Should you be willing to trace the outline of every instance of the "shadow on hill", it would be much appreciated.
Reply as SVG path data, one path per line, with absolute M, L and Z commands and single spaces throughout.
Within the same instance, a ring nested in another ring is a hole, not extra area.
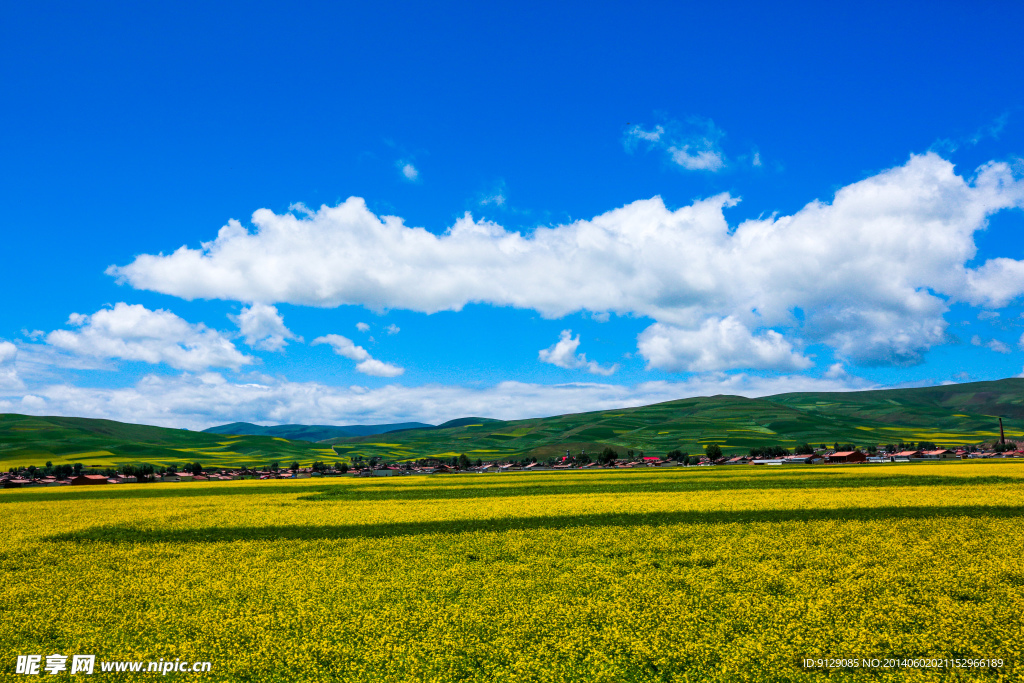
M 974 477 L 854 471 L 794 471 L 784 473 L 752 471 L 739 476 L 709 476 L 701 474 L 684 474 L 656 479 L 636 477 L 633 473 L 609 472 L 599 479 L 560 474 L 546 476 L 530 475 L 492 475 L 472 478 L 468 475 L 438 479 L 411 478 L 367 480 L 348 480 L 312 485 L 296 482 L 235 484 L 228 482 L 210 482 L 199 485 L 155 484 L 125 488 L 121 486 L 21 490 L 0 495 L 0 503 L 117 499 L 175 498 L 293 494 L 300 500 L 314 502 L 350 502 L 480 499 L 502 497 L 566 495 L 677 493 L 716 491 L 835 490 L 871 488 L 942 487 L 972 487 L 1002 485 L 1024 486 L 1024 477 L 990 475 Z
M 332 540 L 401 537 L 438 534 L 576 529 L 589 528 L 659 526 L 682 524 L 702 525 L 740 523 L 806 523 L 822 521 L 848 522 L 918 520 L 953 518 L 995 519 L 1024 517 L 1024 506 L 914 506 L 797 510 L 680 511 L 641 513 L 608 513 L 581 515 L 404 522 L 369 525 L 320 525 L 263 527 L 251 526 L 184 529 L 145 529 L 129 525 L 112 525 L 50 536 L 43 540 L 55 543 L 121 543 L 144 544 L 177 543 L 216 543 L 242 541 Z

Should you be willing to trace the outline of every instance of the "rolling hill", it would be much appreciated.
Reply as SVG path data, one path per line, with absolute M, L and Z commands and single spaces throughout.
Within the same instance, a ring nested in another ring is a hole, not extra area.
M 430 454 L 448 457 L 464 453 L 472 458 L 543 457 L 584 449 L 592 453 L 608 446 L 621 450 L 632 449 L 660 455 L 676 448 L 698 454 L 708 443 L 717 443 L 727 452 L 744 452 L 755 446 L 850 443 L 862 446 L 896 443 L 903 441 L 930 441 L 945 445 L 976 444 L 998 438 L 998 417 L 1004 417 L 1007 438 L 1024 439 L 1024 378 L 923 388 L 833 393 L 791 393 L 755 399 L 726 395 L 685 399 L 640 407 L 516 421 L 466 421 L 455 427 L 398 432 L 381 437 L 329 439 L 340 454 L 408 459 Z
M 268 436 L 230 436 L 117 422 L 108 420 L 67 417 L 38 417 L 3 413 L 0 417 L 0 467 L 6 469 L 17 466 L 42 465 L 48 460 L 56 464 L 80 462 L 87 466 L 108 467 L 127 462 L 144 462 L 152 464 L 177 465 L 197 461 L 209 466 L 227 467 L 262 464 L 277 461 L 283 466 L 295 461 L 333 460 L 335 456 L 330 447 L 303 441 L 294 441 Z
M 622 452 L 629 448 L 659 455 L 675 449 L 698 453 L 709 443 L 717 443 L 727 452 L 744 452 L 755 446 L 848 443 L 860 446 L 892 444 L 902 441 L 930 441 L 946 446 L 990 442 L 998 437 L 998 416 L 1004 419 L 1007 439 L 1024 440 L 1024 378 L 1004 380 L 922 388 L 835 393 L 791 393 L 755 399 L 725 395 L 684 399 L 647 406 L 513 421 L 461 417 L 438 426 L 394 431 L 377 435 L 336 437 L 316 443 L 270 435 L 233 435 L 162 428 L 83 418 L 0 415 L 0 467 L 74 462 L 105 466 L 128 462 L 175 464 L 198 461 L 206 465 L 227 466 L 343 460 L 350 456 L 381 457 L 390 460 L 410 460 L 431 456 L 448 457 L 464 453 L 473 459 L 545 457 L 583 449 L 594 454 L 608 445 Z M 280 427 L 314 429 L 318 426 L 287 425 Z
M 264 426 L 243 422 L 236 422 L 206 429 L 202 432 L 226 435 L 255 435 L 277 437 L 293 440 L 299 440 L 316 442 L 332 438 L 368 436 L 402 430 L 430 428 L 435 426 L 418 422 L 372 425 L 349 425 L 345 426 L 292 424 L 284 425 Z

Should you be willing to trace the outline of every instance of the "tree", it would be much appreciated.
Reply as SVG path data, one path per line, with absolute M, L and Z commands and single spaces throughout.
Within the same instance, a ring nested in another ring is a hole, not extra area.
M 292 472 L 296 472 L 300 467 L 299 463 L 297 462 L 293 462 L 289 468 Z
M 461 469 L 466 469 L 471 465 L 469 458 L 464 454 L 460 454 L 458 461 L 458 467 Z
M 809 444 L 803 444 L 794 448 L 794 453 L 798 455 L 814 455 L 814 448 Z
M 699 465 L 701 458 L 702 457 L 694 455 L 696 456 L 689 456 L 688 465 L 693 466 Z
M 705 453 L 708 458 L 713 461 L 722 457 L 723 453 L 721 447 L 714 443 L 708 444 L 705 448 Z
M 341 463 L 340 467 L 335 469 L 338 469 L 342 474 L 346 474 L 348 472 L 349 468 L 347 463 Z
M 618 458 L 618 453 L 613 449 L 609 447 L 604 447 L 599 458 L 599 463 L 603 465 L 609 465 L 614 463 Z

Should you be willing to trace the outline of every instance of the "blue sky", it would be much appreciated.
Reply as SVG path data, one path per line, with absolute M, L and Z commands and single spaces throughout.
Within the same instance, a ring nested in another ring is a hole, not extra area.
M 24 3 L 4 7 L 0 21 L 2 250 L 0 337 L 0 412 L 90 416 L 194 428 L 236 420 L 348 424 L 414 419 L 435 422 L 471 414 L 511 418 L 634 405 L 695 395 L 871 388 L 1004 378 L 1024 372 L 1024 64 L 1016 33 L 1024 17 L 1019 3 L 790 5 L 782 9 L 753 4 L 454 4 L 204 4 Z

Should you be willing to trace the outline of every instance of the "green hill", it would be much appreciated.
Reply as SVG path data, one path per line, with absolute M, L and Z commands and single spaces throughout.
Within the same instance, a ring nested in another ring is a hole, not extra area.
M 66 417 L 40 417 L 0 413 L 0 466 L 5 470 L 13 466 L 42 465 L 48 460 L 56 464 L 80 462 L 87 466 L 108 467 L 127 462 L 144 462 L 156 465 L 181 464 L 198 461 L 205 465 L 223 467 L 260 464 L 278 461 L 283 465 L 296 461 L 332 460 L 334 454 L 330 447 L 303 441 L 293 441 L 267 436 L 230 436 L 117 422 L 108 420 Z
M 345 437 L 366 436 L 411 429 L 433 428 L 433 425 L 418 422 L 372 425 L 346 425 L 342 426 L 326 425 L 309 425 L 295 424 L 264 426 L 243 422 L 237 422 L 204 429 L 203 432 L 224 435 L 258 435 L 284 438 L 289 440 L 320 441 L 332 438 Z
M 792 393 L 754 399 L 726 395 L 683 399 L 648 406 L 512 421 L 465 417 L 431 428 L 405 430 L 360 437 L 336 438 L 316 443 L 258 435 L 225 435 L 81 418 L 0 415 L 0 467 L 81 462 L 86 465 L 109 466 L 127 462 L 144 462 L 167 465 L 198 461 L 211 467 L 339 460 L 349 456 L 381 456 L 389 460 L 409 460 L 430 456 L 449 457 L 463 453 L 475 460 L 550 456 L 583 449 L 595 454 L 607 446 L 661 455 L 676 448 L 698 454 L 708 443 L 717 443 L 727 452 L 744 452 L 756 446 L 849 443 L 861 446 L 927 441 L 946 446 L 990 442 L 998 437 L 998 416 L 1004 419 L 1007 439 L 1024 440 L 1024 378 L 923 388 L 836 393 Z
M 596 452 L 605 447 L 640 450 L 648 454 L 662 454 L 677 448 L 697 454 L 709 443 L 717 443 L 727 452 L 744 452 L 755 446 L 850 443 L 861 446 L 928 441 L 948 446 L 989 442 L 998 437 L 998 417 L 1004 417 L 1007 438 L 1024 439 L 1024 378 L 924 388 L 832 393 L 791 393 L 756 399 L 722 395 L 679 400 L 641 407 L 514 421 L 473 421 L 456 427 L 398 432 L 374 437 L 330 439 L 340 454 L 406 459 L 433 455 L 448 457 L 464 453 L 473 459 L 558 455 L 566 450 Z

